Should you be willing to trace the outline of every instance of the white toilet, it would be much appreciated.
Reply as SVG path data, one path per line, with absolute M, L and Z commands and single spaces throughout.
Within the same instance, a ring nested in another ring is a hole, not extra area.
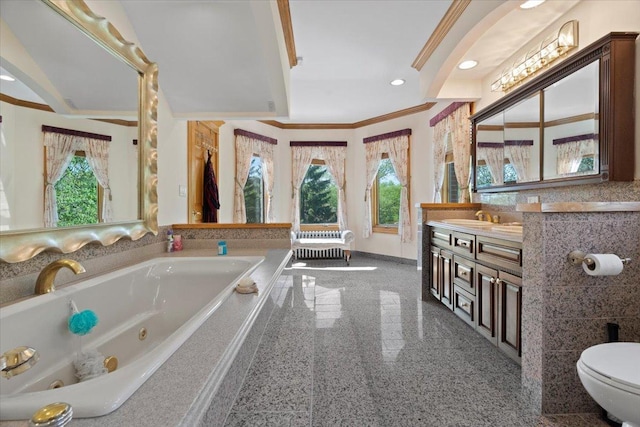
M 578 375 L 583 385 L 592 398 L 602 407 L 612 415 L 624 422 L 622 427 L 640 427 L 640 343 L 622 342 L 615 342 L 596 345 L 583 351 L 577 365 Z

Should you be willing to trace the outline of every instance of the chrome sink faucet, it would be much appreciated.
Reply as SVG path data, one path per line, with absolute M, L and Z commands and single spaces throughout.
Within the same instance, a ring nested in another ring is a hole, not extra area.
M 76 261 L 69 259 L 60 259 L 49 264 L 41 271 L 36 281 L 35 294 L 40 295 L 55 291 L 54 280 L 57 273 L 61 268 L 68 268 L 76 274 L 84 273 L 86 270 L 81 264 Z

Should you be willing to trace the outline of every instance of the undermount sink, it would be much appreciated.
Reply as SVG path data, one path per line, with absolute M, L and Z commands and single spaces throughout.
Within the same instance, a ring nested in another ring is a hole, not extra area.
M 446 219 L 440 221 L 447 224 L 466 226 L 467 227 L 474 227 L 476 228 L 489 229 L 496 225 L 495 224 L 485 221 L 476 220 L 470 219 Z
M 496 225 L 492 227 L 491 228 L 492 231 L 502 232 L 513 233 L 517 233 L 521 234 L 523 231 L 523 227 L 520 225 Z

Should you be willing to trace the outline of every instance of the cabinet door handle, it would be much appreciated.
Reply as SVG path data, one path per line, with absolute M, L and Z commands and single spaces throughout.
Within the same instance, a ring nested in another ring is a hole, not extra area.
M 467 278 L 469 274 L 469 271 L 463 269 L 459 269 L 459 275 L 462 277 Z
M 492 277 L 491 277 L 489 281 L 491 284 L 495 284 L 496 282 L 496 278 Z
M 470 306 L 470 304 L 468 303 L 464 303 L 460 305 L 462 306 L 460 307 L 468 309 Z
M 500 285 L 504 282 L 502 280 L 498 278 L 499 279 L 495 279 L 495 284 Z
M 468 241 L 462 240 L 458 240 L 458 245 L 463 247 L 468 248 L 470 247 L 470 242 Z

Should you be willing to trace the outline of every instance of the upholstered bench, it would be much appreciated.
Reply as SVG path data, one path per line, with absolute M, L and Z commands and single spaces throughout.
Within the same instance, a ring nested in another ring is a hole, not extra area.
M 351 256 L 350 250 L 351 244 L 355 238 L 354 233 L 350 230 L 346 230 L 339 232 L 335 232 L 335 237 L 298 237 L 295 232 L 291 231 L 291 245 L 295 260 L 297 249 L 305 249 L 315 251 L 338 248 L 343 250 L 347 265 L 349 265 Z

